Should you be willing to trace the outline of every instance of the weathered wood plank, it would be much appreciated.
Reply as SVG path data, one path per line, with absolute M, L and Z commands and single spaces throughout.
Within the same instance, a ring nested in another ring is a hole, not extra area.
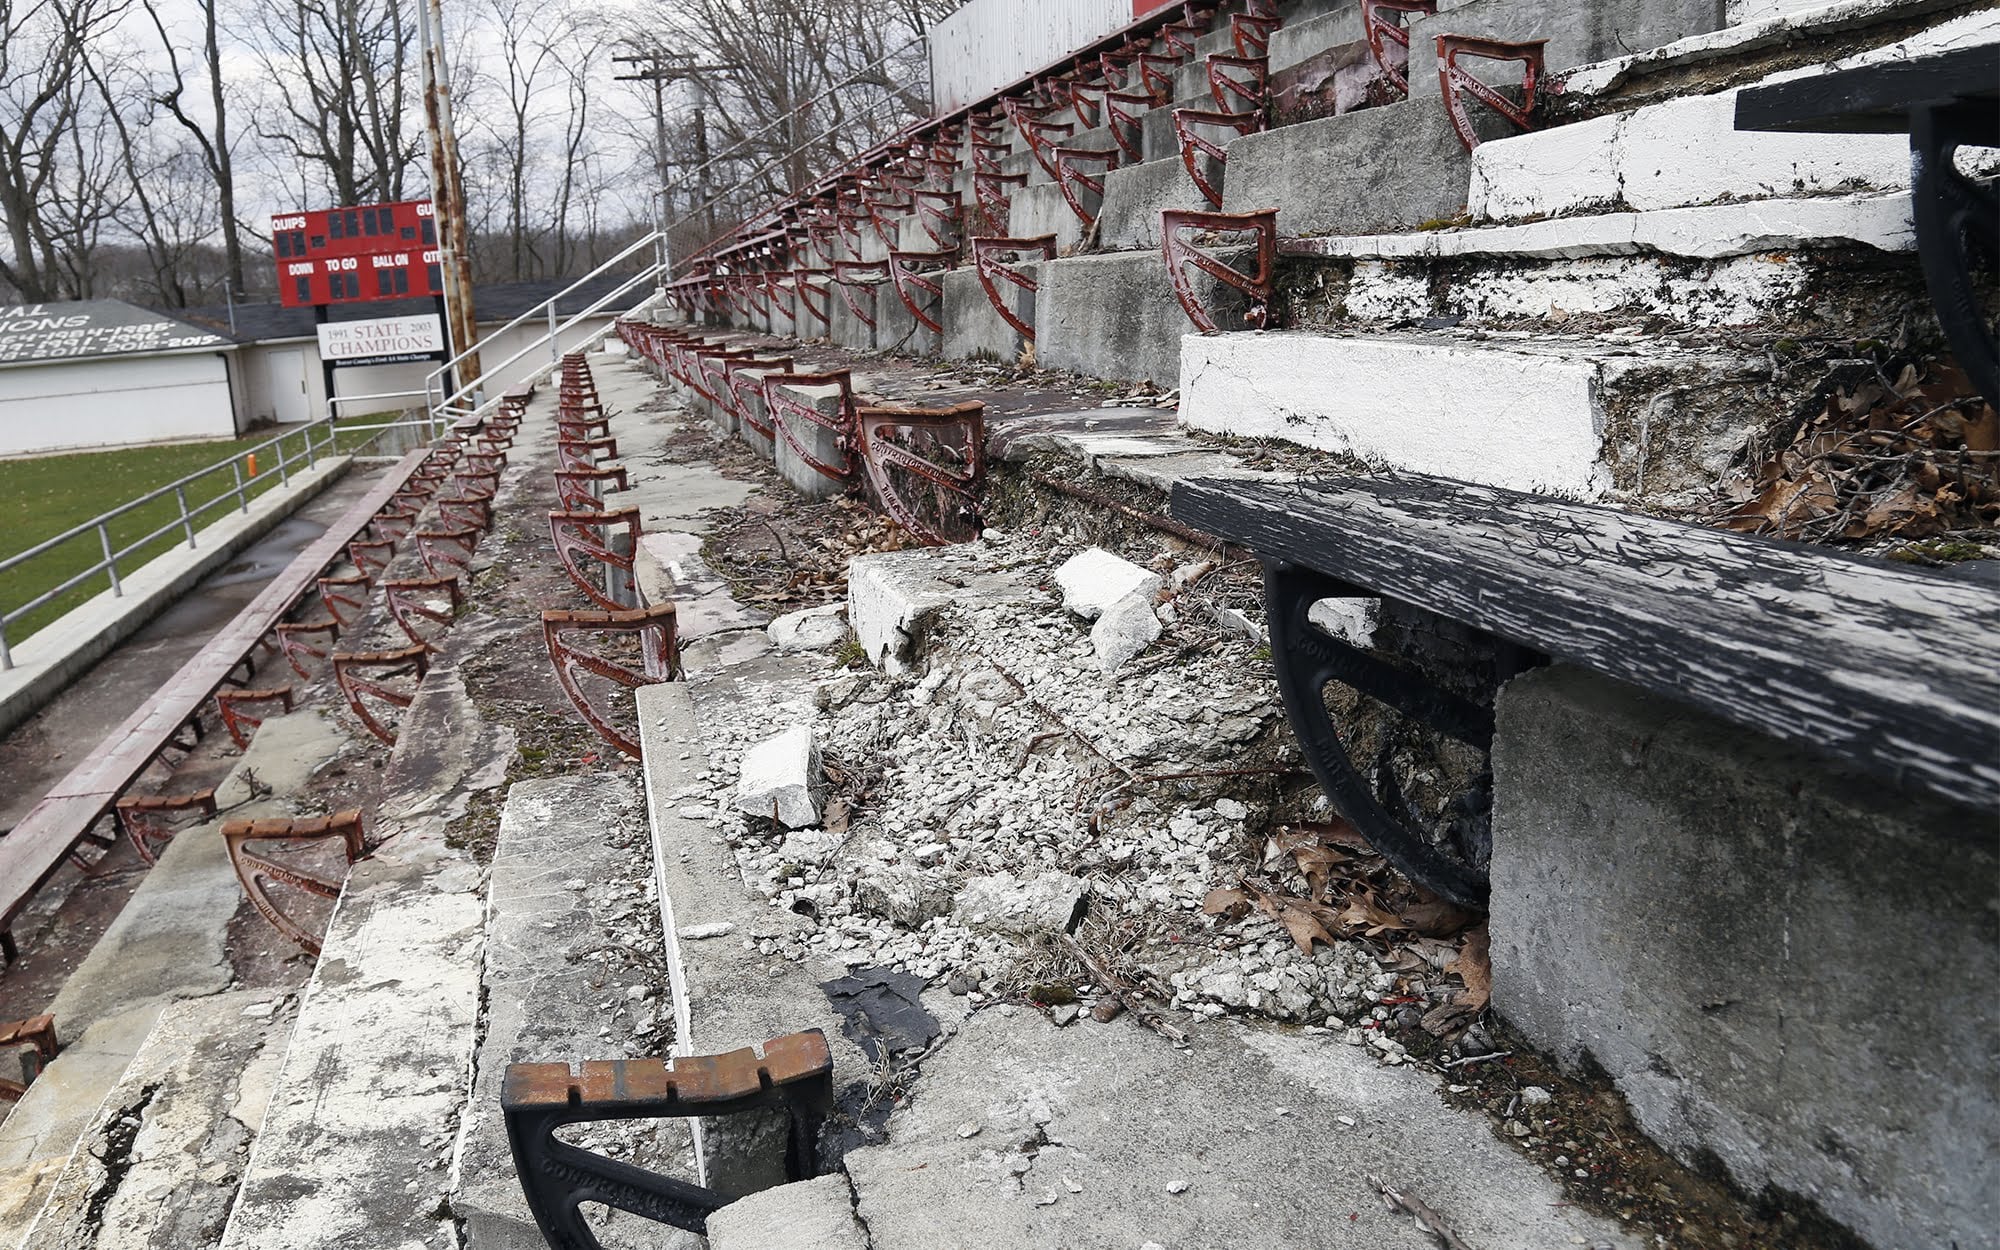
M 182 725 L 199 712 L 240 662 L 314 583 L 320 573 L 344 555 L 347 543 L 402 489 L 430 452 L 416 451 L 405 457 L 307 547 L 137 710 L 93 749 L 0 842 L 0 932 L 10 926 L 13 918 Z
M 1176 484 L 1170 510 L 1177 519 L 1247 547 L 1262 557 L 1293 562 L 1705 709 L 1783 740 L 1803 743 L 1878 775 L 1992 813 L 2000 809 L 2000 676 L 1991 656 L 2000 632 L 2000 591 L 1961 579 L 1818 549 L 1509 491 L 1409 475 L 1302 482 L 1199 479 Z
M 1915 107 L 1947 105 L 1956 101 L 2000 99 L 2000 47 L 1988 45 L 1798 78 L 1765 86 L 1747 88 L 1738 95 L 1735 125 L 1738 130 L 1793 131 L 1824 133 L 1906 133 L 1909 127 L 1908 113 Z

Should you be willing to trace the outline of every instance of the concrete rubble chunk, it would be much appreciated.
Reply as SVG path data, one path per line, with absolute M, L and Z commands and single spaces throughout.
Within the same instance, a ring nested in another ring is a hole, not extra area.
M 795 725 L 758 743 L 744 753 L 735 800 L 737 808 L 750 816 L 771 819 L 788 828 L 802 828 L 818 824 L 819 813 L 811 792 L 812 768 L 815 750 L 810 726 Z
M 1048 873 L 1026 878 L 1002 873 L 970 877 L 961 888 L 955 910 L 955 920 L 971 928 L 1024 937 L 1053 935 L 1066 931 L 1083 901 L 1086 885 L 1081 879 L 1064 873 Z
M 1150 593 L 1128 595 L 1109 606 L 1092 626 L 1091 639 L 1100 669 L 1107 674 L 1116 672 L 1159 637 L 1163 628 L 1155 611 Z
M 811 1180 L 778 1186 L 740 1199 L 710 1217 L 707 1230 L 709 1250 L 868 1250 L 869 1242 L 854 1213 L 850 1189 L 844 1175 L 832 1174 Z
M 1092 547 L 1074 556 L 1055 571 L 1055 580 L 1062 590 L 1064 607 L 1084 619 L 1094 621 L 1119 602 L 1133 596 L 1150 597 L 1160 589 L 1162 581 L 1159 576 L 1132 562 L 1100 548 Z
M 845 605 L 837 603 L 790 613 L 776 618 L 767 628 L 767 634 L 775 646 L 782 652 L 822 650 L 838 645 L 848 637 Z

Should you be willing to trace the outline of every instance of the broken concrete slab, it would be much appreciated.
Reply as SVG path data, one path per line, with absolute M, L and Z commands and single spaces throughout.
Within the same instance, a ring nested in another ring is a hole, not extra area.
M 209 1245 L 226 1220 L 250 1146 L 263 1121 L 265 1102 L 283 1055 L 291 1024 L 290 995 L 250 989 L 169 1004 L 80 1143 L 25 1242 L 42 1250 L 176 1250 Z
M 102 1104 L 151 1033 L 169 1000 L 154 996 L 124 1010 L 101 1017 L 79 1037 L 62 1034 L 65 1047 L 0 1124 L 0 1246 L 36 1250 L 24 1239 Z
M 1085 882 L 1070 874 L 1053 872 L 1024 877 L 1007 874 L 984 874 L 968 878 L 960 888 L 954 911 L 956 919 L 967 927 L 1022 937 L 1047 938 L 1067 932 L 1083 904 L 1087 890 Z
M 1002 1246 L 1046 1250 L 1074 1246 L 1228 1246 L 1234 1249 L 1434 1250 L 1437 1242 L 1405 1216 L 1389 1213 L 1366 1179 L 1371 1172 L 1421 1198 L 1481 1250 L 1538 1250 L 1579 1244 L 1640 1250 L 1641 1240 L 1564 1202 L 1560 1187 L 1490 1133 L 1482 1117 L 1443 1107 L 1432 1076 L 1377 1064 L 1364 1050 L 1269 1026 L 1195 1025 L 1190 1050 L 1178 1050 L 1130 1019 L 1058 1029 L 1033 1010 L 1002 1006 L 974 1013 L 925 1065 L 918 1094 L 891 1115 L 887 1144 L 849 1152 L 847 1166 L 873 1250 L 922 1250 L 942 1246 Z
M 1150 597 L 1158 592 L 1163 583 L 1158 575 L 1134 563 L 1101 548 L 1092 547 L 1072 557 L 1055 570 L 1054 576 L 1063 593 L 1063 607 L 1086 620 L 1094 621 L 1120 601 L 1132 596 Z
M 946 547 L 864 555 L 851 559 L 848 570 L 848 617 L 856 637 L 870 662 L 890 673 L 903 672 L 916 657 L 922 635 L 942 611 L 957 602 L 1010 602 L 1024 600 L 1028 589 L 1016 578 L 981 568 L 976 557 Z
M 708 1224 L 708 1250 L 871 1250 L 867 1234 L 855 1218 L 851 1191 L 845 1177 L 837 1174 L 775 1187 L 741 1199 L 713 1215 Z
M 789 613 L 775 619 L 767 628 L 768 636 L 780 652 L 811 651 L 824 650 L 838 645 L 848 637 L 845 604 L 836 603 Z
M 1162 634 L 1163 630 L 1150 593 L 1134 593 L 1118 600 L 1104 610 L 1092 627 L 1090 637 L 1100 671 L 1113 674 L 1142 652 Z
M 813 767 L 815 749 L 810 725 L 794 725 L 760 742 L 744 754 L 734 800 L 737 808 L 749 815 L 769 820 L 792 829 L 809 827 L 819 822 L 819 812 L 813 797 Z

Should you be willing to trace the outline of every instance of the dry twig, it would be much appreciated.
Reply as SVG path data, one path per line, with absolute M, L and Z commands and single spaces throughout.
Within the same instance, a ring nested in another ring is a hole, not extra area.
M 1371 1186 L 1379 1192 L 1390 1210 L 1404 1212 L 1414 1217 L 1421 1228 L 1435 1236 L 1447 1250 L 1472 1250 L 1442 1218 L 1438 1213 L 1419 1200 L 1390 1186 L 1372 1174 L 1367 1177 Z
M 1093 979 L 1112 993 L 1126 1009 L 1148 1027 L 1177 1046 L 1184 1047 L 1189 1044 L 1188 1034 L 1173 1024 L 1144 1000 L 1139 993 L 1108 969 L 1079 944 L 1072 935 L 1064 934 L 1061 939 L 1090 973 Z

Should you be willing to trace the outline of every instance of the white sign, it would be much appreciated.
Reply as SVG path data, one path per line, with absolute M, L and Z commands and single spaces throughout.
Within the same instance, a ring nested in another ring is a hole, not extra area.
M 343 365 L 375 364 L 422 360 L 444 355 L 445 342 L 439 316 L 431 315 L 322 323 L 317 328 L 321 361 Z
M 57 303 L 0 305 L 0 363 L 46 361 L 227 346 L 229 340 L 208 330 L 115 300 L 99 300 Z

